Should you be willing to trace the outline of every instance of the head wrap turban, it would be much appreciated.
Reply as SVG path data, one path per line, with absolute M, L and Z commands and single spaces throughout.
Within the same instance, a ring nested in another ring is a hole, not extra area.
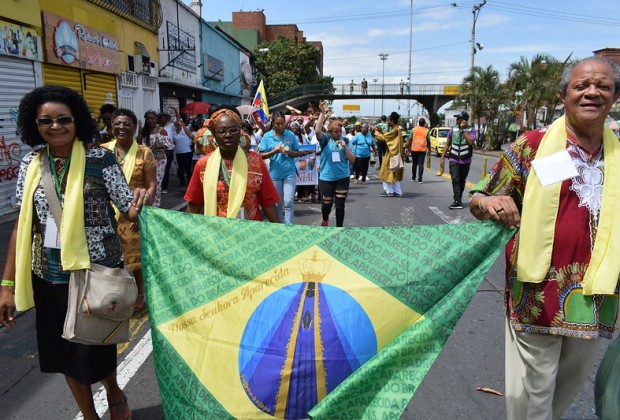
M 213 133 L 215 132 L 215 126 L 217 122 L 224 116 L 228 116 L 234 119 L 241 127 L 242 121 L 238 114 L 233 111 L 229 109 L 224 108 L 217 111 L 211 115 L 209 119 L 205 121 L 204 125 Z

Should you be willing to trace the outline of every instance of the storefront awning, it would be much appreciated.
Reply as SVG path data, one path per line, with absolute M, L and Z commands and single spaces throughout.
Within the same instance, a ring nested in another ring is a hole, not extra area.
M 135 41 L 135 43 L 136 49 L 138 54 L 143 56 L 144 57 L 150 58 L 150 56 L 147 49 L 146 49 L 145 45 L 137 41 Z

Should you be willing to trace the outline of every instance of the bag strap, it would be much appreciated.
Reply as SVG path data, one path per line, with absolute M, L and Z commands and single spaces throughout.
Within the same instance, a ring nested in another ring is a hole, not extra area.
M 44 147 L 39 151 L 41 176 L 42 184 L 52 216 L 57 226 L 60 227 L 62 218 L 62 207 L 61 205 L 55 189 L 50 167 L 50 162 L 47 147 Z

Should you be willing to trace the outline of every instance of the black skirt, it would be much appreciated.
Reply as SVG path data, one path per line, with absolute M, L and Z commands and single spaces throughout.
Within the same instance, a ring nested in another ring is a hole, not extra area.
M 38 347 L 41 373 L 62 373 L 83 384 L 91 384 L 100 381 L 115 371 L 117 365 L 116 352 L 116 345 L 86 345 L 70 342 L 62 338 L 63 327 L 67 310 L 68 292 L 68 284 L 54 284 L 41 279 L 33 273 L 32 279 L 36 312 L 36 326 Z

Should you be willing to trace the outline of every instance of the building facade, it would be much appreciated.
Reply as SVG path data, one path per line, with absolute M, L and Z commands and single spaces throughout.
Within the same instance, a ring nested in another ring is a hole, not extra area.
M 16 215 L 15 200 L 15 193 L 17 177 L 21 160 L 31 149 L 23 143 L 16 133 L 17 114 L 19 103 L 24 95 L 36 87 L 43 84 L 42 74 L 43 46 L 40 8 L 38 0 L 21 0 L 12 2 L 11 7 L 0 8 L 0 93 L 0 161 L 0 217 L 4 218 Z

